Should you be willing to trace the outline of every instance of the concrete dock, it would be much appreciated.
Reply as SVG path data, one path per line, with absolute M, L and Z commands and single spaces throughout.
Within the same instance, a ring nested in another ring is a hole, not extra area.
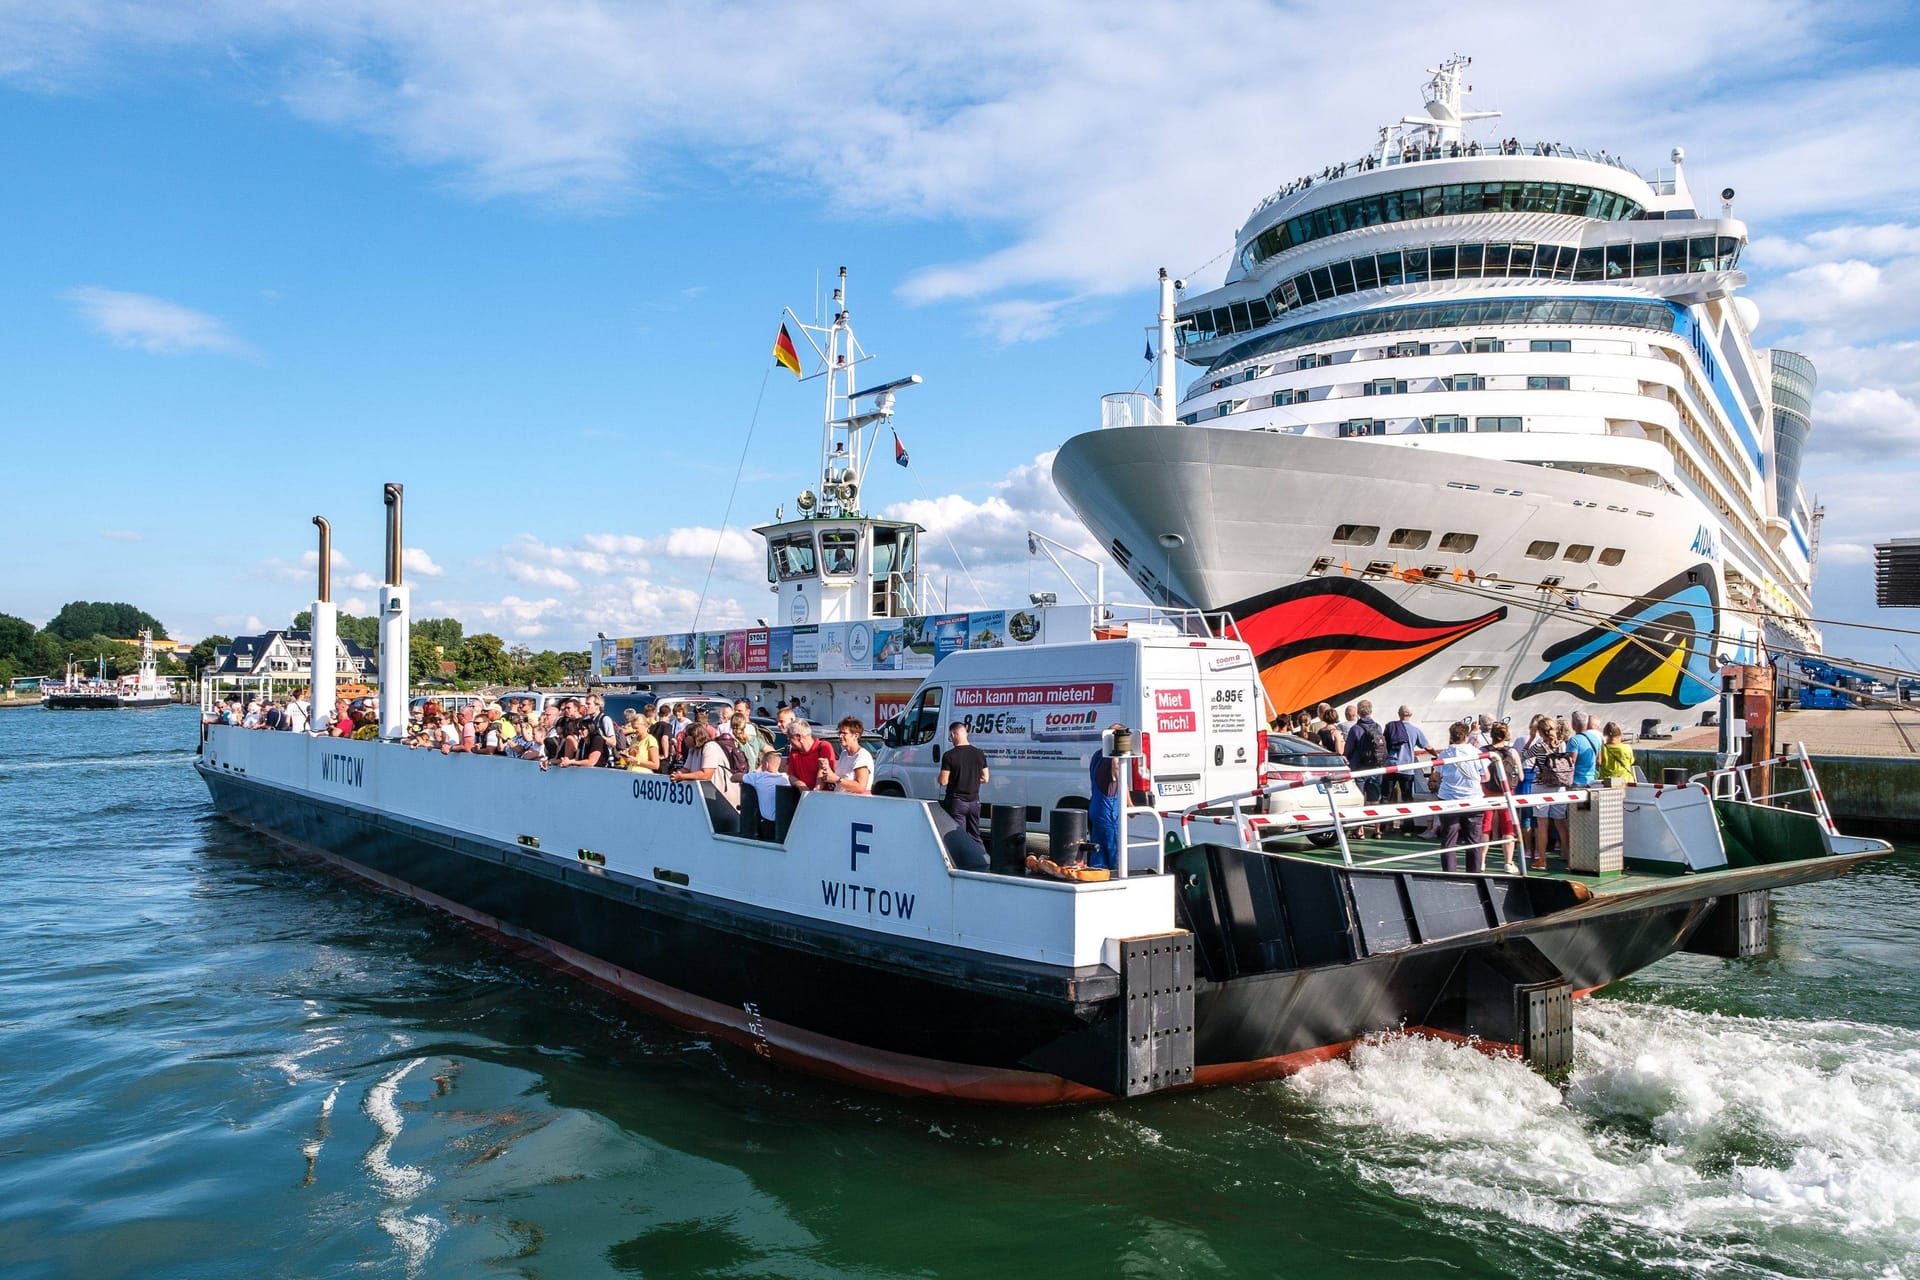
M 1920 740 L 1920 706 L 1910 710 L 1836 710 L 1782 711 L 1777 718 L 1774 739 L 1777 751 L 1787 752 L 1804 742 L 1836 822 L 1844 828 L 1882 830 L 1896 834 L 1920 833 Z M 1665 768 L 1683 768 L 1691 775 L 1712 768 L 1718 729 L 1699 726 L 1664 740 L 1633 743 L 1636 761 L 1648 779 L 1657 780 Z

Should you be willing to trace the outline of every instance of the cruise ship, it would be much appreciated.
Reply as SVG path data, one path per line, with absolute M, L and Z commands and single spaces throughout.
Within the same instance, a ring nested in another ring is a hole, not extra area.
M 1757 315 L 1738 265 L 1748 240 L 1730 189 L 1697 201 L 1678 147 L 1665 168 L 1644 174 L 1605 150 L 1499 136 L 1495 112 L 1465 110 L 1467 57 L 1430 69 L 1424 112 L 1383 127 L 1368 154 L 1289 183 L 1261 202 L 1235 237 L 1232 262 L 1219 289 L 1182 296 L 1163 278 L 1159 396 L 1108 396 L 1101 429 L 1072 437 L 1055 456 L 1054 480 L 1071 507 L 1153 601 L 1231 612 L 1259 655 L 1271 707 L 1282 713 L 1371 696 L 1378 710 L 1406 705 L 1431 726 L 1477 711 L 1523 724 L 1534 713 L 1587 709 L 1643 735 L 1688 724 L 1716 697 L 1719 666 L 1820 648 L 1810 604 L 1819 517 L 1798 483 L 1815 373 L 1803 355 L 1753 345 Z M 1201 370 L 1175 401 L 1174 359 Z

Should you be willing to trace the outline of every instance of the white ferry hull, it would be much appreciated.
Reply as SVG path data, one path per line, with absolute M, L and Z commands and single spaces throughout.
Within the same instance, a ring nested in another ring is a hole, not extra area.
M 1378 709 L 1407 705 L 1430 727 L 1483 710 L 1521 725 L 1533 714 L 1587 708 L 1636 732 L 1649 719 L 1666 728 L 1692 722 L 1717 693 L 1714 674 L 1723 658 L 1750 659 L 1751 632 L 1724 611 L 1719 529 L 1694 500 L 1619 481 L 1413 445 L 1188 426 L 1107 429 L 1071 438 L 1056 457 L 1053 479 L 1077 514 L 1152 598 L 1232 613 L 1258 656 L 1273 709 L 1288 712 L 1370 696 Z M 1379 527 L 1372 545 L 1338 545 L 1333 531 L 1345 523 Z M 1425 548 L 1400 550 L 1388 545 L 1395 528 L 1429 531 Z M 1474 534 L 1473 550 L 1462 555 L 1439 550 L 1444 533 Z M 1572 543 L 1595 548 L 1585 563 L 1567 563 L 1559 553 Z M 1558 544 L 1552 560 L 1527 558 L 1536 540 Z M 1608 547 L 1622 551 L 1617 566 L 1598 563 Z M 1559 591 L 1538 587 L 1558 577 Z

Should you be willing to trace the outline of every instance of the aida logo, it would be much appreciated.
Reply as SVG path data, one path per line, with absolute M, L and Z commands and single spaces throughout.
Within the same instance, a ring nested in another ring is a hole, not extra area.
M 1691 553 L 1712 560 L 1719 559 L 1715 536 L 1706 525 L 1700 525 L 1690 548 Z

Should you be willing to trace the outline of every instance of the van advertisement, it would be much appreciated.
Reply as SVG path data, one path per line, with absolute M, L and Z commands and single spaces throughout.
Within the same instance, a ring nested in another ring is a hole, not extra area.
M 1192 693 L 1190 689 L 1163 689 L 1154 691 L 1155 709 L 1157 718 L 1156 731 L 1163 733 L 1195 733 L 1198 728 Z
M 1206 709 L 1208 733 L 1218 739 L 1222 737 L 1246 740 L 1253 730 L 1253 718 L 1254 692 L 1249 685 L 1235 685 L 1226 687 L 1214 687 L 1209 691 Z
M 1120 716 L 1113 682 L 1063 682 L 1036 685 L 956 687 L 952 696 L 952 709 L 982 749 L 995 761 L 1086 759 L 1098 745 L 1105 727 Z

